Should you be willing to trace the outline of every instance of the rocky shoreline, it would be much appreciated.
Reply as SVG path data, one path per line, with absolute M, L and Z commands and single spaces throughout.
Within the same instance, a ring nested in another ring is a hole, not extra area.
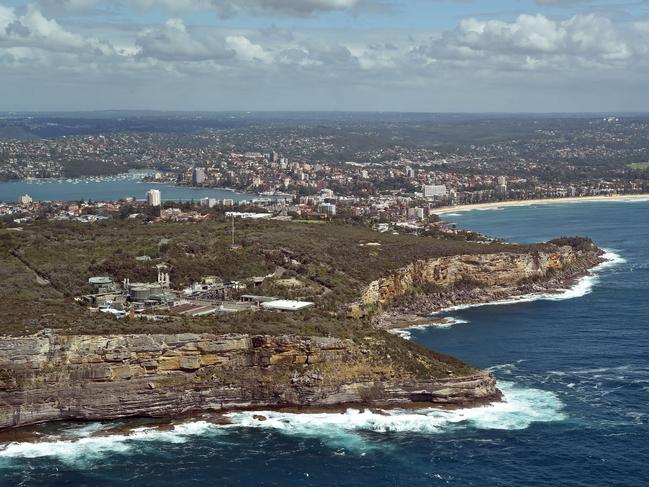
M 471 367 L 454 358 L 428 352 L 409 345 L 396 350 L 389 337 L 366 337 L 359 342 L 349 339 L 322 337 L 184 334 L 172 335 L 69 336 L 42 334 L 28 337 L 5 337 L 0 339 L 0 430 L 57 421 L 96 421 L 138 417 L 174 418 L 206 412 L 291 408 L 305 412 L 317 408 L 365 407 L 370 408 L 390 408 L 426 405 L 450 407 L 471 406 L 499 400 L 501 395 L 493 375 Z
M 457 359 L 442 355 L 370 327 L 366 335 L 355 338 L 232 334 L 88 335 L 60 335 L 48 332 L 26 337 L 0 337 L 0 431 L 56 421 L 97 421 L 139 417 L 178 418 L 207 413 L 216 415 L 237 410 L 341 411 L 348 407 L 376 409 L 438 407 L 446 408 L 479 406 L 503 399 L 493 374 L 473 368 Z M 431 321 L 430 314 L 453 306 L 476 304 L 565 289 L 603 262 L 603 252 L 586 239 L 568 239 L 573 245 L 550 245 L 547 250 L 524 253 L 506 253 L 475 255 L 459 255 L 416 262 L 368 285 L 355 311 L 363 313 L 373 308 L 373 323 L 380 328 L 406 327 Z M 427 290 L 413 294 L 413 289 Z
M 377 327 L 385 330 L 409 328 L 413 326 L 424 325 L 444 324 L 449 323 L 443 318 L 437 317 L 436 315 L 459 306 L 475 306 L 536 296 L 546 294 L 554 294 L 558 295 L 574 286 L 582 278 L 590 275 L 593 269 L 605 262 L 601 255 L 597 258 L 584 262 L 584 268 L 580 267 L 571 272 L 553 278 L 543 283 L 534 283 L 517 286 L 489 289 L 475 290 L 462 290 L 421 297 L 405 306 L 387 310 L 380 315 L 375 322 Z
M 555 252 L 538 252 L 532 255 L 504 253 L 485 256 L 467 255 L 416 262 L 409 266 L 370 284 L 364 292 L 362 300 L 351 308 L 351 314 L 363 315 L 369 308 L 373 309 L 372 323 L 375 327 L 386 330 L 447 323 L 445 319 L 436 315 L 459 306 L 472 306 L 519 299 L 544 294 L 560 294 L 571 288 L 582 278 L 591 274 L 594 269 L 606 262 L 603 251 L 588 239 L 566 239 L 575 241 L 575 246 L 567 245 L 557 246 Z

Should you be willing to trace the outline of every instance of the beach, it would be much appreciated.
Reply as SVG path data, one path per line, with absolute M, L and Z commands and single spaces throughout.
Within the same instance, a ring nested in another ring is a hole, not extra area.
M 649 194 L 631 194 L 629 195 L 617 195 L 595 196 L 557 198 L 524 200 L 516 200 L 452 206 L 439 208 L 434 210 L 434 213 L 439 215 L 464 211 L 494 209 L 494 208 L 554 204 L 578 203 L 593 202 L 618 201 L 643 200 L 649 199 Z

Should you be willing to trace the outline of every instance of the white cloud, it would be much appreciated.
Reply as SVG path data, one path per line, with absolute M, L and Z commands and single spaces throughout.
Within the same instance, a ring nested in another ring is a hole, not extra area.
M 223 39 L 217 36 L 206 36 L 198 37 L 189 32 L 181 19 L 173 18 L 166 21 L 164 25 L 158 27 L 145 29 L 136 39 L 136 44 L 139 50 L 137 55 L 165 61 L 198 61 L 214 59 L 225 59 L 233 57 L 234 51 L 227 49 Z
M 109 54 L 113 51 L 109 44 L 93 38 L 88 38 L 67 30 L 60 25 L 56 20 L 46 18 L 37 7 L 28 4 L 24 15 L 17 15 L 14 9 L 0 6 L 0 47 L 15 47 L 31 48 L 46 51 L 71 52 L 92 52 L 98 54 Z
M 261 46 L 253 43 L 246 37 L 242 35 L 234 35 L 225 37 L 225 43 L 233 50 L 234 50 L 238 59 L 249 62 L 254 61 L 268 62 L 272 61 L 272 55 Z
M 500 69 L 506 66 L 510 69 L 536 70 L 580 68 L 586 65 L 598 66 L 602 68 L 618 66 L 631 60 L 637 47 L 631 39 L 608 19 L 591 14 L 574 16 L 564 20 L 554 20 L 540 15 L 520 15 L 513 23 L 494 20 L 465 19 L 461 21 L 455 30 L 445 32 L 439 37 L 415 49 L 415 52 L 430 60 L 451 62 L 473 60 L 476 67 Z
M 157 6 L 161 6 L 173 12 L 199 11 L 213 10 L 224 16 L 252 14 L 254 15 L 275 14 L 294 16 L 308 16 L 325 12 L 352 10 L 361 7 L 364 3 L 360 0 L 128 0 L 131 4 L 140 9 L 147 9 Z
M 484 95 L 507 90 L 505 98 L 514 88 L 536 94 L 555 86 L 554 99 L 573 98 L 589 92 L 582 87 L 600 85 L 611 93 L 623 85 L 643 85 L 649 71 L 649 22 L 619 23 L 598 15 L 578 15 L 557 20 L 540 15 L 522 15 L 512 21 L 467 18 L 446 31 L 366 28 L 362 29 L 306 28 L 238 28 L 216 25 L 194 25 L 179 15 L 148 25 L 119 21 L 83 23 L 53 16 L 33 5 L 24 8 L 0 6 L 0 87 L 10 100 L 30 91 L 26 80 L 31 80 L 32 87 L 43 86 L 43 78 L 48 80 L 47 91 L 59 98 L 57 90 L 81 91 L 113 93 L 117 100 L 146 99 L 158 90 L 167 94 L 172 86 L 188 94 L 184 101 L 209 93 L 219 92 L 233 109 L 254 95 L 264 103 L 286 104 L 286 108 L 300 108 L 292 103 L 320 103 L 325 108 L 345 109 L 332 103 L 366 103 L 346 108 L 410 109 L 436 109 L 423 100 L 452 100 L 456 103 L 498 102 L 498 95 Z M 288 0 L 240 0 L 239 7 L 248 9 L 265 8 L 278 12 L 289 7 L 306 12 L 356 8 L 361 0 L 307 0 L 300 5 Z M 212 0 L 134 0 L 143 7 L 163 3 L 171 9 L 213 8 Z M 69 7 L 92 8 L 94 0 L 40 0 Z M 647 101 L 643 107 L 649 109 L 649 98 L 637 88 L 637 97 Z

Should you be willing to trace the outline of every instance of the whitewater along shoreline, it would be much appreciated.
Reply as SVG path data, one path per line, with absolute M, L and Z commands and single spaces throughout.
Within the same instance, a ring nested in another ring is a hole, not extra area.
M 238 438 L 242 429 L 257 429 L 307 437 L 315 435 L 327 442 L 335 438 L 345 438 L 353 440 L 348 448 L 365 447 L 363 432 L 384 433 L 442 434 L 455 428 L 468 426 L 481 430 L 518 430 L 528 428 L 532 423 L 562 421 L 565 417 L 561 400 L 554 393 L 502 381 L 503 401 L 491 403 L 482 407 L 455 409 L 428 408 L 415 410 L 407 409 L 373 410 L 355 407 L 342 411 L 301 411 L 297 413 L 266 410 L 231 412 L 218 417 L 211 415 L 197 415 L 173 420 L 136 418 L 125 421 L 41 425 L 0 433 L 0 461 L 7 462 L 22 459 L 53 458 L 68 463 L 100 461 L 103 457 L 115 453 L 122 454 L 151 446 L 152 452 L 156 451 L 160 443 L 185 443 L 196 437 L 204 438 L 214 435 L 223 438 L 231 434 Z
M 440 354 L 369 327 L 366 335 L 353 338 L 310 336 L 229 334 L 89 335 L 60 335 L 49 331 L 22 337 L 0 337 L 0 430 L 58 421 L 101 421 L 138 417 L 173 418 L 208 412 L 293 408 L 306 412 L 313 408 L 332 408 L 338 411 L 352 406 L 366 408 L 475 407 L 502 400 L 494 374 L 480 370 L 450 356 Z M 449 256 L 414 263 L 370 284 L 363 294 L 362 306 L 375 308 L 424 283 L 442 291 L 429 294 L 391 311 L 428 314 L 450 306 L 498 300 L 536 291 L 560 288 L 603 261 L 603 253 L 588 239 L 573 238 L 556 241 L 531 252 Z
M 512 272 L 508 277 L 506 272 L 499 278 L 494 279 L 489 283 L 479 282 L 479 278 L 469 284 L 460 283 L 452 286 L 438 284 L 446 279 L 433 279 L 434 291 L 429 291 L 403 301 L 399 301 L 399 284 L 391 292 L 385 293 L 391 298 L 374 299 L 374 305 L 378 302 L 386 304 L 373 321 L 375 326 L 384 330 L 402 330 L 415 327 L 430 326 L 452 326 L 448 318 L 441 315 L 455 310 L 479 306 L 498 304 L 508 304 L 525 301 L 560 296 L 579 285 L 582 280 L 592 276 L 601 267 L 614 260 L 618 256 L 596 247 L 596 246 L 573 255 L 571 250 L 564 257 L 568 263 L 561 268 L 551 268 L 526 269 L 522 276 Z M 372 283 L 375 288 L 384 289 L 403 279 L 403 273 L 409 270 L 401 270 L 401 276 L 397 273 L 386 281 Z M 480 272 L 488 275 L 503 270 L 490 267 L 494 263 L 486 263 Z M 507 262 L 516 257 L 502 254 L 503 260 Z M 474 259 L 469 267 L 478 267 Z M 430 280 L 423 284 L 431 284 Z
M 461 205 L 437 208 L 433 212 L 438 215 L 478 210 L 491 210 L 508 207 L 520 207 L 536 205 L 566 204 L 595 202 L 638 201 L 649 200 L 649 194 L 631 194 L 627 195 L 593 196 L 574 197 L 521 200 L 510 200 L 506 201 Z
M 185 417 L 207 412 L 224 413 L 233 411 L 278 410 L 292 409 L 307 412 L 323 408 L 339 411 L 345 408 L 471 407 L 499 401 L 502 396 L 493 374 L 472 367 L 456 359 L 405 343 L 388 335 L 377 335 L 356 340 L 344 338 L 305 336 L 183 334 L 167 335 L 62 335 L 43 333 L 31 337 L 0 337 L 0 430 L 61 421 L 107 421 L 135 417 L 171 418 Z
M 174 430 L 177 426 L 190 423 L 202 422 L 219 427 L 239 427 L 244 426 L 232 418 L 238 416 L 246 416 L 260 425 L 275 415 L 304 415 L 308 416 L 329 415 L 343 415 L 351 411 L 371 414 L 377 416 L 389 417 L 395 414 L 410 412 L 416 414 L 434 411 L 445 412 L 460 412 L 478 408 L 495 406 L 507 400 L 500 388 L 492 396 L 474 399 L 470 401 L 453 403 L 409 402 L 400 403 L 380 402 L 355 402 L 326 405 L 285 406 L 233 407 L 218 411 L 188 411 L 158 416 L 144 415 L 81 419 L 63 419 L 0 429 L 0 458 L 4 447 L 11 443 L 48 441 L 52 436 L 51 429 L 69 424 L 77 427 L 90 426 L 99 424 L 107 426 L 87 436 L 98 437 L 119 434 L 130 435 L 145 427 L 162 432 Z M 477 374 L 475 379 L 482 380 L 484 375 L 489 375 L 495 380 L 495 373 Z M 66 439 L 55 435 L 56 439 Z

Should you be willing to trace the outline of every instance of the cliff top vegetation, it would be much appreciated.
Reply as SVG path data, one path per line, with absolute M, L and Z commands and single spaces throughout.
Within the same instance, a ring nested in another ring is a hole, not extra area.
M 25 226 L 20 232 L 0 228 L 0 300 L 2 307 L 0 318 L 0 334 L 22 335 L 49 328 L 72 334 L 199 332 L 224 333 L 228 332 L 356 336 L 367 331 L 367 324 L 360 320 L 347 319 L 343 307 L 358 298 L 363 288 L 370 282 L 416 260 L 463 254 L 486 254 L 506 251 L 516 253 L 546 249 L 553 244 L 521 245 L 502 243 L 477 243 L 436 239 L 432 237 L 378 233 L 366 227 L 333 223 L 315 224 L 306 222 L 244 221 L 235 223 L 235 249 L 231 248 L 231 224 L 225 220 L 196 224 L 113 221 L 90 225 L 66 222 L 39 222 Z M 198 318 L 180 317 L 164 321 L 117 320 L 102 313 L 91 313 L 73 301 L 76 296 L 92 292 L 87 278 L 94 276 L 111 276 L 117 283 L 127 277 L 133 282 L 154 282 L 157 276 L 155 265 L 163 262 L 169 265 L 172 288 L 179 289 L 206 276 L 218 276 L 225 280 L 236 280 L 250 284 L 250 278 L 268 276 L 260 287 L 244 291 L 256 294 L 315 301 L 316 307 L 297 313 L 247 312 Z M 301 283 L 297 287 L 280 285 L 288 279 Z M 135 259 L 145 256 L 150 260 Z

